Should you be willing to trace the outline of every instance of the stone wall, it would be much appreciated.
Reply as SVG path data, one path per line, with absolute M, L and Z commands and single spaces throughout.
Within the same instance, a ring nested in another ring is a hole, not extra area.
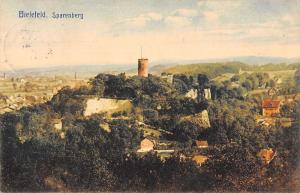
M 186 116 L 182 118 L 181 117 L 181 121 L 188 121 L 200 127 L 205 128 L 209 128 L 211 125 L 210 124 L 208 112 L 209 111 L 205 110 L 197 114 L 193 115 Z
M 84 112 L 84 116 L 89 116 L 96 113 L 104 113 L 111 114 L 117 112 L 121 112 L 125 111 L 127 112 L 131 112 L 132 108 L 132 104 L 130 100 L 120 100 L 116 99 L 98 98 L 91 98 L 86 101 L 86 108 Z

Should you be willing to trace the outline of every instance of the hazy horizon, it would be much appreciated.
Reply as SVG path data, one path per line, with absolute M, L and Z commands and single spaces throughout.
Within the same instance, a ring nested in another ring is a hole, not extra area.
M 184 60 L 176 60 L 168 59 L 157 61 L 151 61 L 151 57 L 150 59 L 150 63 L 149 68 L 154 67 L 160 65 L 181 65 L 194 64 L 217 63 L 223 62 L 226 63 L 235 62 L 239 62 L 252 65 L 278 64 L 283 64 L 281 63 L 289 64 L 296 63 L 300 62 L 300 56 L 298 57 L 293 57 L 287 58 L 283 57 L 257 56 L 231 56 L 233 57 L 221 58 L 208 58 L 189 60 L 190 59 Z M 74 64 L 57 64 L 45 66 L 35 66 L 17 67 L 12 70 L 10 69 L 1 69 L 0 72 L 18 71 L 22 70 L 41 69 L 64 68 L 80 67 L 89 66 L 102 66 L 107 68 L 109 67 L 113 68 L 122 66 L 133 67 L 137 65 L 137 58 L 135 62 L 135 63 L 112 64 L 102 63 L 88 64 L 90 63 Z M 253 60 L 256 62 L 249 62 L 249 60 Z

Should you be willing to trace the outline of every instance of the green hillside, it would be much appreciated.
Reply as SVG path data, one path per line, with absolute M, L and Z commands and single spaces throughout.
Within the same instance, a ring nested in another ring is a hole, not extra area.
M 270 71 L 291 70 L 297 69 L 300 68 L 300 63 L 290 64 L 272 64 L 258 65 L 254 65 L 246 64 L 238 62 L 228 62 L 224 63 L 207 63 L 189 64 L 185 64 L 177 65 L 163 69 L 162 69 L 164 72 L 176 74 L 190 74 L 188 75 L 204 74 L 208 75 L 210 78 L 214 78 L 225 73 L 237 73 L 240 71 L 238 70 L 247 71 L 259 72 Z

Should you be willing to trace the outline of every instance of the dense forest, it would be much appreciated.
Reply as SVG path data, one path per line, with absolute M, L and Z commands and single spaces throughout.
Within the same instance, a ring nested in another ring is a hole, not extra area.
M 288 106 L 286 111 L 295 120 L 290 128 L 284 128 L 279 125 L 265 127 L 256 123 L 255 118 L 260 112 L 260 98 L 246 96 L 246 92 L 262 86 L 270 87 L 274 84 L 268 75 L 261 73 L 246 74 L 232 77 L 229 82 L 218 83 L 211 80 L 211 76 L 204 71 L 206 75 L 202 74 L 192 75 L 178 74 L 174 75 L 174 83 L 170 84 L 159 77 L 150 75 L 146 78 L 138 77 L 127 77 L 123 74 L 116 75 L 100 74 L 90 80 L 89 86 L 83 86 L 76 88 L 65 87 L 46 103 L 23 108 L 15 112 L 7 113 L 0 116 L 1 143 L 1 191 L 8 191 L 161 191 L 295 191 L 299 186 L 299 174 L 300 118 L 300 103 L 295 101 Z M 172 141 L 178 150 L 170 157 L 164 160 L 160 159 L 156 153 L 150 152 L 143 156 L 138 155 L 136 151 L 143 136 L 143 132 L 138 129 L 137 120 L 157 128 L 167 131 L 160 139 Z M 83 115 L 87 96 L 132 100 L 135 112 L 129 113 L 114 114 L 112 119 L 107 120 L 106 114 L 97 114 L 87 117 Z M 207 139 L 211 147 L 201 152 L 210 158 L 200 167 L 191 159 L 182 159 L 181 155 L 194 150 L 190 146 L 197 139 Z M 204 110 L 208 111 L 211 126 L 207 128 L 202 128 L 191 122 L 180 121 L 182 117 L 196 114 Z M 278 155 L 268 164 L 263 163 L 256 154 L 263 148 L 274 148 Z M 52 128 L 52 119 L 63 119 L 63 137 Z M 198 89 L 198 95 L 196 99 L 187 98 L 183 94 L 191 89 Z M 206 87 L 211 89 L 212 100 L 208 100 L 203 97 L 203 91 Z M 227 68 L 220 71 L 236 72 L 239 68 Z M 107 132 L 103 127 L 103 123 L 108 123 L 111 131 Z M 230 86 L 231 82 L 236 82 L 239 86 L 234 88 Z M 211 74 L 220 74 L 216 69 Z M 299 84 L 299 75 L 297 80 Z

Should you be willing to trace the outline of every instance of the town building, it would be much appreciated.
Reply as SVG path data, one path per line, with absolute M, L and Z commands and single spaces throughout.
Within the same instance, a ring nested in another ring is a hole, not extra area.
M 205 163 L 208 158 L 207 156 L 200 155 L 196 155 L 194 156 L 193 156 L 192 160 L 196 162 L 198 166 L 199 165 L 200 166 Z
M 262 149 L 257 155 L 265 164 L 269 164 L 274 158 L 277 154 L 276 151 L 275 151 L 271 148 L 267 149 Z
M 171 84 L 173 84 L 173 74 L 167 73 L 162 73 L 161 76 L 161 78 Z
M 155 145 L 154 141 L 153 141 L 149 139 L 146 138 L 144 139 L 140 142 L 140 149 L 136 152 L 148 152 L 153 150 L 154 149 L 154 145 Z
M 194 143 L 197 148 L 208 148 L 208 141 L 204 140 L 196 140 L 195 143 Z
M 268 117 L 270 117 L 278 115 L 280 112 L 280 108 L 281 102 L 280 100 L 264 99 L 262 102 L 262 115 Z
M 196 89 L 190 89 L 185 95 L 185 97 L 193 99 L 197 99 L 198 95 L 198 90 Z
M 175 150 L 173 149 L 168 149 L 164 150 L 154 150 L 154 151 L 161 160 L 164 161 L 168 158 L 169 158 L 174 154 Z
M 52 120 L 53 126 L 56 132 L 57 131 L 61 131 L 62 129 L 62 120 L 58 118 Z
M 211 92 L 210 88 L 206 88 L 205 90 L 204 88 L 204 98 L 208 100 L 212 99 L 211 98 Z

